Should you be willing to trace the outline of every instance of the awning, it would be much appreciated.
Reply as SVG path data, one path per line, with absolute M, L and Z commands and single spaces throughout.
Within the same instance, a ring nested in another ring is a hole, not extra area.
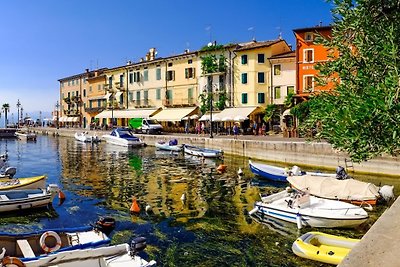
M 161 108 L 157 109 L 141 109 L 121 110 L 112 110 L 114 111 L 108 110 L 102 111 L 102 112 L 95 116 L 95 118 L 148 118 L 152 116 L 158 112 Z
M 218 115 L 218 117 L 222 118 L 223 121 L 243 121 L 246 117 L 246 119 L 250 119 L 248 117 L 253 114 L 261 113 L 265 110 L 261 107 L 240 107 L 236 108 L 227 108 L 221 111 Z
M 119 98 L 123 93 L 124 92 L 117 92 L 115 95 L 115 97 L 118 101 Z
M 109 99 L 112 94 L 113 93 L 107 93 L 104 98 L 107 100 L 109 100 Z
M 89 101 L 98 100 L 106 99 L 106 95 L 100 95 L 102 96 L 97 96 L 88 98 Z
M 185 117 L 193 115 L 198 113 L 198 107 L 193 107 L 191 108 L 167 108 L 162 110 L 158 113 L 151 118 L 158 120 L 159 121 L 180 121 Z
M 286 116 L 290 116 L 291 115 L 290 111 L 292 111 L 290 109 L 286 109 L 283 113 L 282 115 L 283 117 Z
M 61 122 L 65 122 L 66 121 L 68 117 L 64 116 L 60 117 L 58 121 Z
M 216 121 L 217 122 L 222 121 L 222 119 L 220 115 L 220 112 L 216 113 L 213 112 L 212 117 L 212 121 Z M 201 121 L 209 121 L 210 119 L 210 115 L 209 113 L 204 115 L 198 120 Z
M 77 117 L 69 117 L 64 121 L 69 122 L 78 122 L 79 120 L 79 118 Z

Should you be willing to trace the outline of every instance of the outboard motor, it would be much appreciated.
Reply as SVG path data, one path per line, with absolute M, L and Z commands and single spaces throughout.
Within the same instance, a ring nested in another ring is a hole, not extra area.
M 14 167 L 3 166 L 0 170 L 0 177 L 6 177 L 13 178 L 16 173 L 16 168 Z
M 394 198 L 394 191 L 393 193 L 394 186 L 384 185 L 379 189 L 379 193 L 383 200 L 385 200 L 387 202 Z
M 178 144 L 178 140 L 177 139 L 173 139 L 169 141 L 169 145 L 171 146 L 176 145 Z
M 350 177 L 345 170 L 345 168 L 341 166 L 338 166 L 336 170 L 336 179 L 341 180 L 349 179 Z
M 298 176 L 298 175 L 302 175 L 302 171 L 301 171 L 300 167 L 299 167 L 295 165 L 296 166 L 293 166 L 291 171 L 291 175 Z
M 130 253 L 131 257 L 133 257 L 139 253 L 139 252 L 144 250 L 145 249 L 147 245 L 146 242 L 146 238 L 144 237 L 136 237 L 131 241 L 130 248 Z
M 115 228 L 115 226 L 116 222 L 114 218 L 110 217 L 100 217 L 98 221 L 96 222 L 95 227 L 97 229 L 102 232 L 108 236 Z

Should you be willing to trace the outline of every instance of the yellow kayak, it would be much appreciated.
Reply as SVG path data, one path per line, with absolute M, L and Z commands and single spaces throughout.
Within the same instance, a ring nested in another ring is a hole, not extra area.
M 361 239 L 355 239 L 332 235 L 327 234 L 319 232 L 308 232 L 300 237 L 293 243 L 292 247 L 292 251 L 298 256 L 309 259 L 326 263 L 338 265 L 350 251 Z
M 46 176 L 42 175 L 43 176 L 38 176 L 22 178 L 12 178 L 14 179 L 6 178 L 1 178 L 0 181 L 0 190 L 22 189 L 32 189 L 45 188 Z

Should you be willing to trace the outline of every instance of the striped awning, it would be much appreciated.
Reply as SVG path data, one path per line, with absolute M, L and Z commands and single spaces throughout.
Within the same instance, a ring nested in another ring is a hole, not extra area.
M 183 118 L 193 115 L 198 113 L 199 108 L 197 107 L 194 107 L 190 108 L 166 108 L 162 110 L 151 118 L 158 120 L 159 121 L 169 121 L 174 122 L 183 120 Z

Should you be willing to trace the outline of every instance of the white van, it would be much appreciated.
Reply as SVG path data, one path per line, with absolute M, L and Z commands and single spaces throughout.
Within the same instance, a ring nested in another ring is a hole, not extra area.
M 142 127 L 141 129 L 142 133 L 151 134 L 161 134 L 163 129 L 161 124 L 156 120 L 154 119 L 143 119 L 142 123 Z

